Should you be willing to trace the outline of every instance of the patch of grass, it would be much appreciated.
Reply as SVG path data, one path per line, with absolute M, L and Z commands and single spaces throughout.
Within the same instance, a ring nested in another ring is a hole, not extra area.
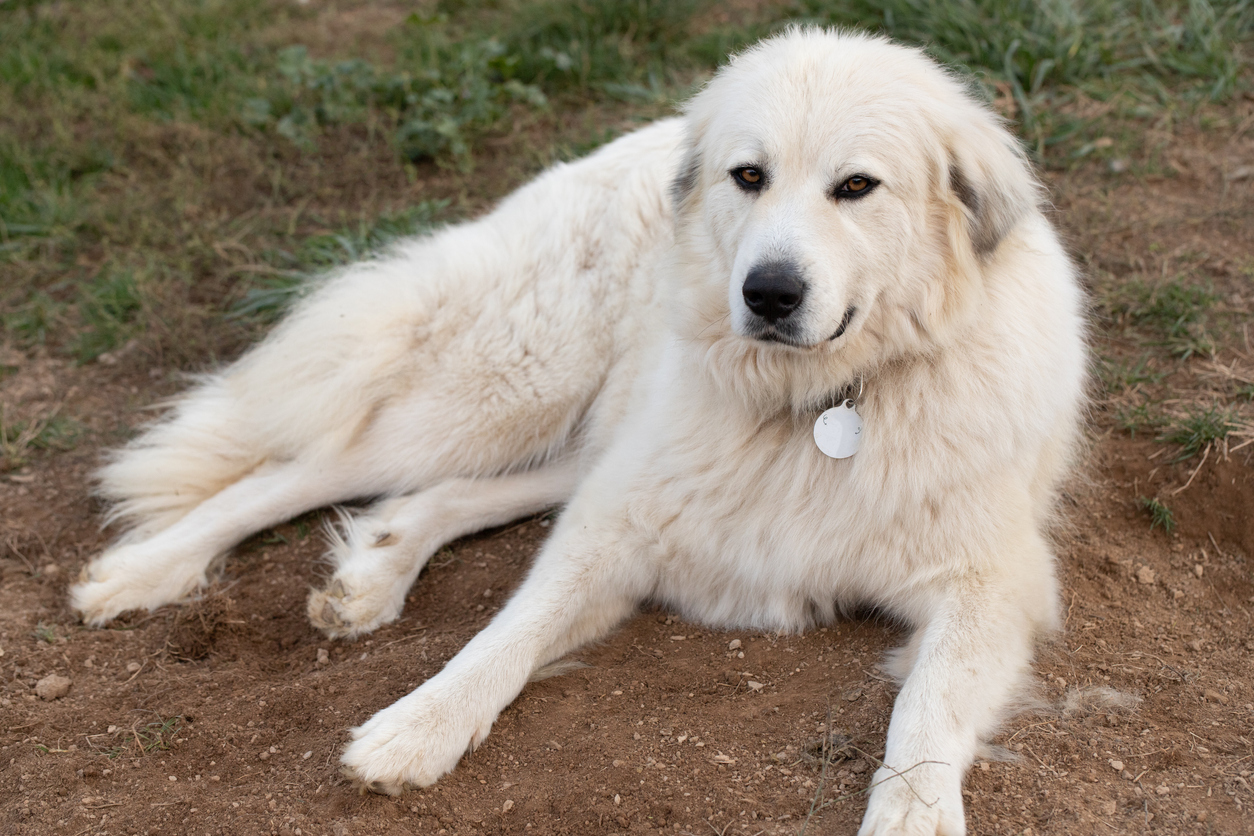
M 1106 390 L 1112 393 L 1119 393 L 1146 384 L 1156 384 L 1166 376 L 1165 372 L 1156 371 L 1152 366 L 1152 358 L 1147 354 L 1135 361 L 1123 361 L 1107 358 L 1101 358 L 1097 372 Z
M 36 639 L 49 644 L 54 644 L 57 639 L 57 633 L 54 625 L 47 624 L 43 622 L 39 622 L 33 631 Z
M 16 345 L 26 347 L 43 344 L 51 333 L 60 325 L 66 306 L 44 291 L 33 291 L 25 301 L 11 306 L 8 311 L 0 311 L 0 335 L 13 341 Z
M 131 746 L 135 746 L 143 755 L 152 752 L 169 750 L 185 720 L 181 715 L 155 721 L 140 727 L 131 727 L 122 742 L 104 751 L 108 758 L 115 759 L 126 752 Z
M 1161 528 L 1169 534 L 1175 530 L 1176 526 L 1174 515 L 1170 508 L 1156 498 L 1141 496 L 1137 499 L 1138 507 L 1150 517 L 1150 529 Z
M 80 363 L 86 363 L 120 346 L 137 332 L 139 316 L 145 304 L 134 271 L 120 269 L 107 271 L 102 277 L 81 286 L 78 307 L 81 324 L 71 346 L 71 352 Z
M 693 62 L 684 47 L 691 36 L 694 16 L 712 5 L 706 0 L 545 0 L 521 4 L 511 20 L 504 38 L 518 57 L 517 70 L 519 77 L 554 91 L 608 94 L 617 98 L 652 98 L 677 69 L 685 68 Z
M 0 470 L 13 470 L 26 464 L 31 450 L 65 451 L 74 447 L 85 432 L 84 425 L 73 419 L 61 416 L 54 411 L 44 416 L 26 421 L 8 422 L 4 409 L 0 405 Z
M 64 416 L 54 415 L 44 423 L 41 429 L 31 440 L 30 446 L 36 449 L 63 452 L 74 448 L 82 438 L 86 430 L 85 426 L 77 420 Z
M 1120 408 L 1115 415 L 1115 424 L 1127 432 L 1134 438 L 1138 432 L 1157 429 L 1163 425 L 1164 419 L 1152 409 L 1150 404 L 1143 403 L 1136 406 Z
M 1244 0 L 1214 3 L 1204 0 L 945 0 L 936 3 L 917 0 L 802 0 L 795 4 L 801 15 L 825 23 L 870 27 L 900 39 L 925 45 L 941 61 L 971 70 L 989 83 L 1005 85 L 1025 135 L 1039 153 L 1076 133 L 1083 123 L 1057 122 L 1050 113 L 1057 90 L 1070 87 L 1102 100 L 1126 92 L 1143 101 L 1158 101 L 1171 95 L 1220 100 L 1240 90 L 1245 59 L 1238 45 L 1254 34 L 1254 5 Z
M 333 62 L 313 59 L 304 45 L 292 45 L 278 52 L 275 75 L 266 86 L 266 94 L 244 100 L 240 117 L 251 126 L 272 128 L 305 150 L 313 150 L 316 132 L 325 125 L 382 123 L 392 127 L 397 148 L 408 160 L 449 159 L 468 167 L 474 142 L 497 125 L 515 103 L 544 108 L 548 102 L 539 88 L 515 78 L 519 58 L 493 37 L 457 39 L 449 34 L 441 21 L 413 15 L 407 21 L 398 68 L 383 70 L 361 59 Z
M 353 226 L 308 237 L 292 251 L 276 249 L 267 253 L 268 259 L 276 268 L 275 274 L 257 281 L 232 308 L 232 315 L 266 321 L 273 321 L 315 286 L 318 275 L 334 267 L 361 260 L 384 249 L 398 239 L 431 231 L 439 225 L 441 216 L 448 207 L 448 200 L 423 201 L 397 212 L 387 213 L 371 219 L 363 219 Z
M 1187 359 L 1195 355 L 1212 356 L 1217 347 L 1210 329 L 1210 311 L 1221 298 L 1209 288 L 1187 283 L 1182 276 L 1170 281 L 1156 284 L 1132 281 L 1120 286 L 1108 301 L 1109 311 L 1118 322 L 1147 331 L 1155 344 L 1165 347 L 1171 354 L 1181 359 Z
M 1163 441 L 1178 445 L 1181 449 L 1176 461 L 1184 460 L 1196 455 L 1211 444 L 1221 441 L 1238 428 L 1236 413 L 1230 409 L 1224 409 L 1216 404 L 1204 407 L 1195 407 L 1190 409 L 1183 415 L 1173 419 L 1159 439 Z

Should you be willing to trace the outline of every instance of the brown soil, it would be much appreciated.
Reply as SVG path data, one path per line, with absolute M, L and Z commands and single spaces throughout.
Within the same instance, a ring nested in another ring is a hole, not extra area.
M 9 415 L 38 416 L 55 407 L 85 425 L 86 441 L 66 452 L 34 454 L 28 466 L 0 480 L 0 832 L 20 834 L 106 834 L 683 833 L 854 833 L 864 807 L 863 791 L 881 749 L 895 691 L 877 665 L 902 634 L 879 621 L 849 621 L 800 637 L 718 632 L 645 611 L 603 643 L 576 654 L 588 667 L 532 685 L 503 713 L 487 742 L 434 788 L 395 799 L 357 793 L 336 770 L 346 731 L 433 675 L 491 617 L 518 582 L 548 529 L 542 518 L 460 541 L 437 557 L 415 587 L 402 620 L 360 641 L 330 642 L 312 630 L 304 615 L 305 594 L 318 572 L 320 516 L 314 514 L 252 539 L 237 550 L 204 600 L 92 631 L 77 625 L 65 606 L 67 583 L 107 539 L 85 484 L 102 448 L 118 444 L 144 417 L 143 407 L 182 385 L 139 353 L 82 368 L 44 356 L 7 353 L 0 367 L 14 367 L 0 393 Z M 1246 447 L 1227 458 L 1214 451 L 1184 489 L 1200 458 L 1171 464 L 1176 452 L 1142 436 L 1130 440 L 1100 402 L 1095 406 L 1089 462 L 1064 498 L 1064 522 L 1057 536 L 1066 630 L 1040 650 L 1040 708 L 1011 720 L 997 739 L 1002 757 L 979 761 L 966 786 L 971 833 L 1254 833 L 1250 776 L 1254 766 L 1254 574 L 1254 476 Z M 1254 186 L 1222 175 L 1254 157 L 1247 138 L 1218 131 L 1188 134 L 1171 178 L 1112 177 L 1096 167 L 1051 178 L 1061 221 L 1091 274 L 1155 269 L 1167 255 L 1190 249 L 1216 284 L 1249 305 L 1249 277 L 1230 265 L 1254 265 Z M 1151 530 L 1136 498 L 1164 496 L 1180 524 L 1174 535 Z M 45 702 L 33 686 L 50 673 L 72 678 L 68 695 Z M 838 751 L 824 772 L 820 742 L 829 726 Z M 1200 359 L 1175 372 L 1181 387 L 1205 370 Z M 1237 344 L 1218 359 L 1249 363 L 1249 347 Z M 1129 347 L 1100 333 L 1101 351 L 1117 355 Z M 805 824 L 816 798 L 826 805 Z

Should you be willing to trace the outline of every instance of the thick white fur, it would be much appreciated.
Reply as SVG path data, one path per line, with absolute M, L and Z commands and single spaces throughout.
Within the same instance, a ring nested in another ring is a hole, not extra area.
M 356 729 L 342 760 L 353 779 L 384 793 L 433 783 L 480 741 L 535 670 L 609 631 L 647 598 L 714 626 L 798 632 L 859 604 L 874 604 L 916 628 L 894 661 L 903 680 L 861 834 L 963 834 L 961 782 L 982 737 L 989 735 L 1027 674 L 1035 637 L 1056 625 L 1056 580 L 1044 529 L 1078 437 L 1085 362 L 1079 292 L 1072 267 L 1042 211 L 1030 168 L 999 120 L 921 53 L 864 36 L 795 29 L 739 55 L 690 104 L 684 119 L 664 121 L 617 141 L 586 160 L 551 170 L 482 220 L 449 229 L 334 277 L 245 359 L 205 382 L 102 472 L 102 490 L 134 532 L 89 566 L 72 599 L 89 623 L 179 599 L 204 581 L 208 563 L 248 533 L 310 508 L 365 494 L 392 497 L 348 523 L 333 551 L 337 574 L 309 603 L 312 620 L 333 635 L 355 635 L 394 618 L 423 563 L 445 540 L 570 498 L 568 506 L 517 595 L 439 674 Z M 809 286 L 784 343 L 766 340 L 740 289 L 755 264 L 782 259 L 798 265 Z M 823 404 L 862 379 L 863 448 L 849 460 L 830 460 L 815 447 L 810 431 Z M 834 199 L 832 188 L 857 173 L 880 182 L 865 198 Z M 754 195 L 739 188 L 728 172 L 750 164 L 765 173 L 767 186 Z M 857 311 L 841 336 L 832 337 L 850 306 Z

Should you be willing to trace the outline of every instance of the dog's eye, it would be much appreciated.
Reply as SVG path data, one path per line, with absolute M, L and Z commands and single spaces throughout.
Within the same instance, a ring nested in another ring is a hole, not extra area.
M 733 169 L 730 174 L 741 188 L 754 191 L 759 190 L 765 184 L 765 177 L 762 171 L 755 167 L 750 166 Z
M 864 196 L 875 188 L 878 182 L 865 175 L 858 174 L 847 179 L 836 189 L 835 196 L 839 198 L 856 198 Z

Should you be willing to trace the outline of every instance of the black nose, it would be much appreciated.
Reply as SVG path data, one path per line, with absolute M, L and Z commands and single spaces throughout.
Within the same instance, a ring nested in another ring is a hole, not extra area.
M 745 278 L 742 290 L 744 300 L 750 311 L 768 321 L 772 322 L 789 317 L 801 304 L 804 298 L 806 286 L 796 265 L 788 262 L 766 262 L 753 267 Z

